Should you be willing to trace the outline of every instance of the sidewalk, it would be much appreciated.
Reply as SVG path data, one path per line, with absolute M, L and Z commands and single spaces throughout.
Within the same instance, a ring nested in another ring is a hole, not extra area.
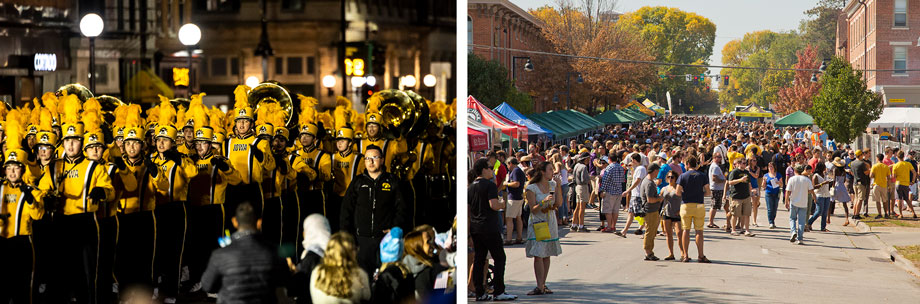
M 871 227 L 862 221 L 858 221 L 858 224 L 853 227 L 854 231 L 869 233 L 875 237 L 883 253 L 887 254 L 893 263 L 918 278 L 920 278 L 920 269 L 911 261 L 903 257 L 893 246 L 899 246 L 920 245 L 920 228 L 900 227 Z

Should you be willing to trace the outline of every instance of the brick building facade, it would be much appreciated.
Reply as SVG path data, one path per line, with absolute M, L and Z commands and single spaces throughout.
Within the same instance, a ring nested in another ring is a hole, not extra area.
M 539 77 L 540 61 L 538 57 L 524 53 L 505 50 L 497 48 L 503 48 L 527 50 L 552 51 L 551 44 L 544 37 L 542 31 L 542 22 L 523 9 L 507 0 L 469 0 L 468 5 L 468 27 L 467 32 L 469 44 L 468 51 L 486 60 L 495 60 L 508 70 L 508 78 L 512 79 L 512 73 L 518 81 L 518 89 L 531 95 L 534 100 L 534 112 L 540 112 L 552 110 L 552 95 L 535 93 L 532 87 L 533 82 L 523 81 L 528 78 Z M 513 57 L 531 57 L 535 70 L 531 72 L 524 72 L 525 59 L 514 60 Z
M 920 0 L 866 0 L 867 11 L 862 4 L 855 0 L 849 0 L 838 21 L 837 42 L 837 55 L 845 58 L 857 69 L 863 69 L 864 65 L 870 70 L 896 70 L 894 71 L 868 71 L 867 85 L 869 89 L 883 94 L 885 107 L 897 107 L 901 106 L 920 107 L 920 71 L 909 70 L 920 70 L 920 22 Z

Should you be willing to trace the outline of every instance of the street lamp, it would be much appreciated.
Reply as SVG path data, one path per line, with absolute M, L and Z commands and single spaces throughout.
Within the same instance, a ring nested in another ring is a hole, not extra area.
M 95 56 L 94 52 L 95 48 L 94 43 L 95 38 L 100 35 L 104 27 L 104 23 L 102 19 L 99 15 L 92 13 L 83 16 L 80 22 L 80 30 L 83 35 L 89 38 L 89 54 L 90 52 L 89 74 L 90 90 L 95 93 Z
M 366 83 L 366 78 L 357 76 L 353 76 L 351 79 L 351 83 L 353 87 L 357 88 L 360 87 Z
M 336 79 L 333 75 L 327 75 L 323 77 L 322 82 L 323 87 L 327 88 L 328 96 L 333 96 L 334 94 L 333 89 L 332 89 L 336 84 Z
M 245 83 L 245 84 L 251 88 L 257 87 L 260 82 L 257 76 L 250 76 L 246 78 Z
M 517 56 L 513 56 L 512 59 L 512 80 L 513 82 L 516 78 L 516 63 L 518 59 L 526 59 L 525 65 L 524 66 L 524 70 L 528 72 L 533 71 L 534 67 L 531 61 L 531 58 L 526 56 L 522 57 Z
M 374 76 L 367 76 L 365 80 L 366 80 L 367 85 L 371 86 L 375 86 L 376 84 L 376 77 Z
M 436 78 L 433 74 L 429 74 L 423 77 L 423 83 L 429 90 L 431 94 L 431 99 L 434 100 L 435 98 L 434 86 L 437 84 L 437 76 Z
M 192 23 L 188 23 L 179 28 L 178 34 L 180 42 L 187 47 L 188 55 L 187 63 L 189 72 L 188 95 L 191 96 L 193 86 L 192 85 L 193 74 L 192 73 L 192 57 L 194 46 L 197 45 L 201 37 L 201 32 L 199 27 Z
M 817 72 L 814 72 L 810 80 L 813 83 L 818 82 L 818 78 L 817 75 L 822 73 L 826 71 L 827 67 L 827 59 L 823 60 Z
M 402 78 L 401 85 L 404 87 L 413 87 L 417 84 L 417 80 L 414 75 L 407 75 Z

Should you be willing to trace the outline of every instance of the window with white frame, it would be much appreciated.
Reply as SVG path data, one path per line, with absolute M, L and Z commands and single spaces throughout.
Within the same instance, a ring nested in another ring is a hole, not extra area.
M 901 46 L 893 48 L 894 68 L 894 74 L 906 74 L 907 64 L 907 51 L 906 47 Z
M 895 0 L 894 5 L 894 27 L 907 27 L 907 0 Z

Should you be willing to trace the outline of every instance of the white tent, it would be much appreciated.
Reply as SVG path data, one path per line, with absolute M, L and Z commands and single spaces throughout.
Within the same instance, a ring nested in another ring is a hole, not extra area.
M 881 127 L 885 128 L 896 127 L 904 127 L 910 125 L 920 126 L 920 108 L 892 107 L 885 107 L 880 117 L 876 120 L 870 123 L 868 127 L 872 128 Z

